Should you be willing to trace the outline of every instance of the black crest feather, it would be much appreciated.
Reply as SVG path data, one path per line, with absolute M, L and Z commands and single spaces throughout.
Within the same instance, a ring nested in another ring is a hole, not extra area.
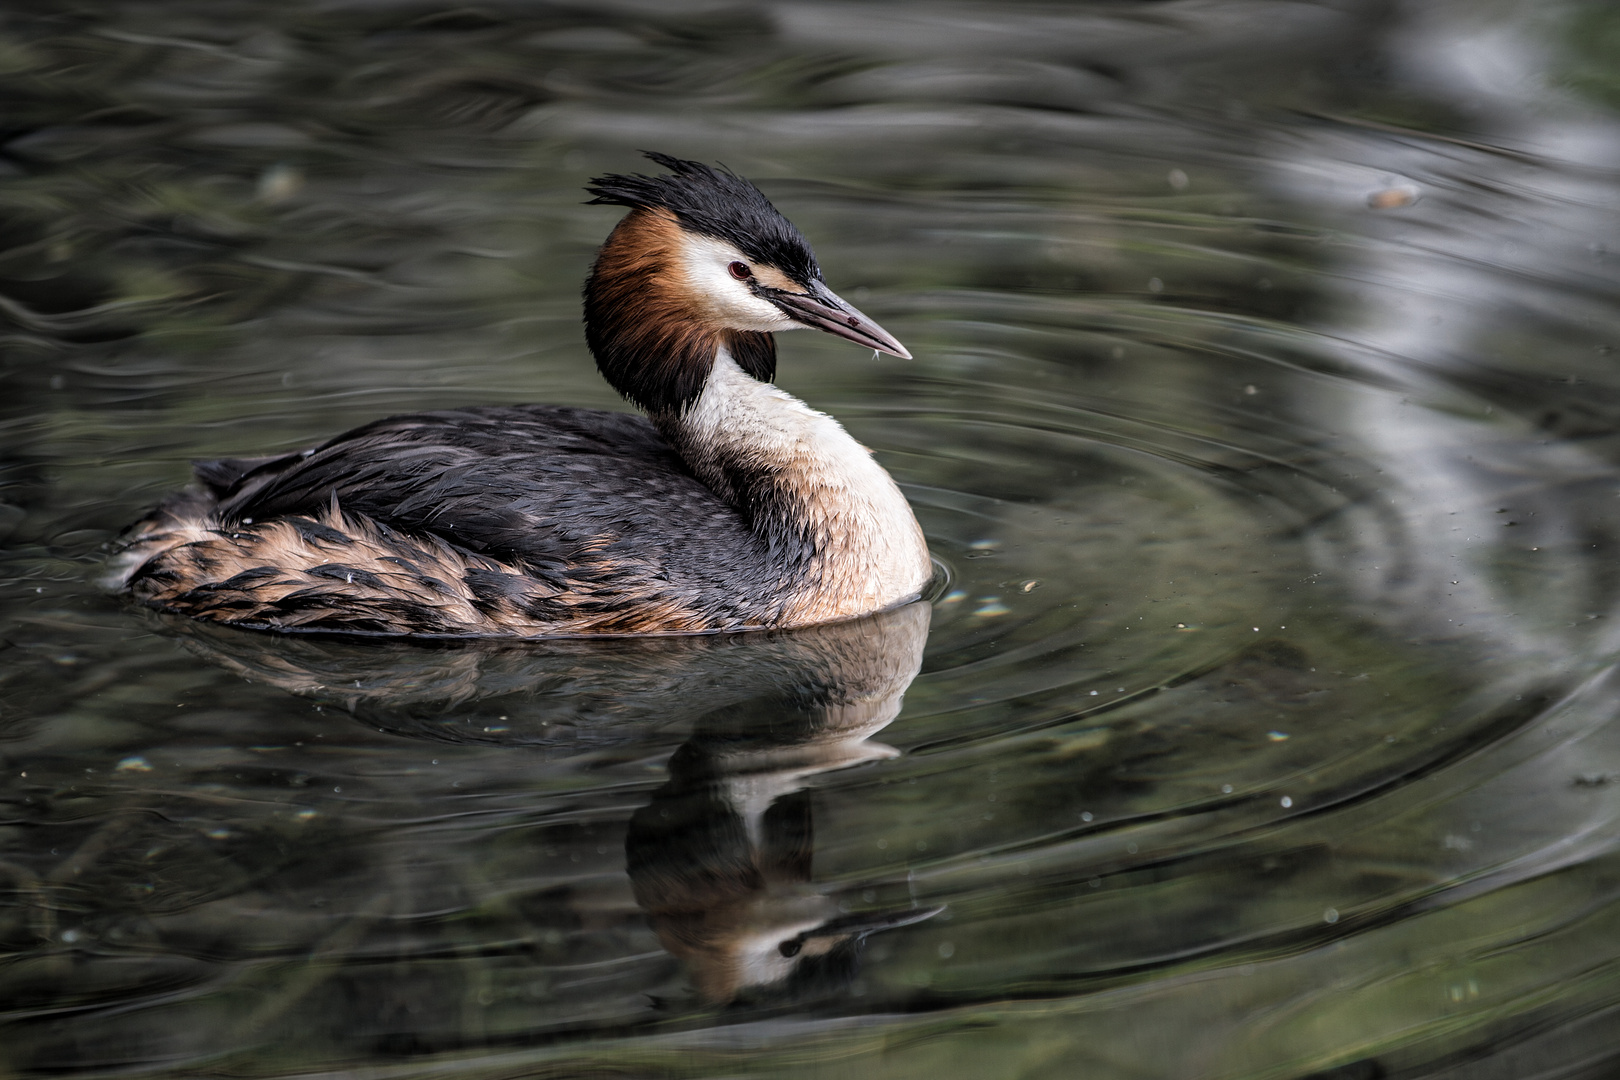
M 657 287 L 662 268 L 657 257 L 642 257 L 659 250 L 658 237 L 646 234 L 647 215 L 631 213 L 621 221 L 599 253 L 584 288 L 586 340 L 603 376 L 628 399 L 654 415 L 676 414 L 688 408 L 702 392 L 712 370 L 717 348 L 726 348 L 740 368 L 755 379 L 768 382 L 775 378 L 776 352 L 772 333 L 738 329 L 718 330 L 689 317 L 682 304 Z M 672 214 L 681 228 L 728 241 L 753 262 L 773 266 L 807 285 L 821 276 L 808 243 L 750 182 L 730 172 L 651 152 L 647 156 L 672 171 L 672 176 L 608 175 L 591 181 L 592 201 Z
M 730 171 L 652 151 L 643 151 L 647 158 L 670 171 L 670 175 L 612 174 L 593 179 L 586 187 L 595 197 L 587 202 L 667 210 L 687 229 L 731 243 L 751 259 L 775 267 L 803 285 L 822 279 L 811 245 L 791 222 L 781 215 L 754 184 Z

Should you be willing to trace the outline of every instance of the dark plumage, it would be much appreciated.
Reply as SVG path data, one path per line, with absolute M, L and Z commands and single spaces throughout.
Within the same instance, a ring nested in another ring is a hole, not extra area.
M 307 545 L 324 548 L 334 561 L 304 569 L 298 588 L 287 589 L 287 566 L 249 566 L 223 581 L 164 592 L 164 608 L 255 625 L 386 633 L 408 618 L 417 634 L 456 635 L 478 632 L 476 625 L 431 603 L 435 593 L 462 592 L 493 629 L 553 624 L 579 632 L 635 633 L 644 629 L 648 612 L 681 613 L 683 631 L 771 626 L 780 613 L 795 560 L 765 559 L 767 541 L 693 475 L 646 419 L 631 415 L 548 406 L 470 408 L 386 418 L 346 433 L 309 452 L 252 461 L 201 462 L 197 469 L 217 500 L 212 516 L 222 534 L 240 536 L 263 522 L 282 522 Z M 135 590 L 159 584 L 165 563 L 140 567 L 128 580 Z M 323 522 L 335 505 L 348 523 L 360 519 L 376 527 L 369 536 Z M 451 571 L 426 539 L 464 554 L 471 564 Z M 391 561 L 395 572 L 381 576 L 363 567 Z
M 595 197 L 588 202 L 670 212 L 683 226 L 699 234 L 729 241 L 752 260 L 775 267 L 804 287 L 823 278 L 810 245 L 796 227 L 778 212 L 755 185 L 732 172 L 654 152 L 646 152 L 646 156 L 672 173 L 665 176 L 627 175 L 613 174 L 593 179 L 586 187 Z

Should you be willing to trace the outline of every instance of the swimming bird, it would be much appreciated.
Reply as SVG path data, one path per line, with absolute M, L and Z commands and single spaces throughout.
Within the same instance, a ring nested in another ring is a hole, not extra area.
M 893 607 L 919 596 L 934 572 L 921 529 L 893 479 L 836 421 L 775 386 L 775 332 L 810 326 L 901 359 L 911 356 L 897 340 L 827 287 L 809 243 L 752 183 L 726 169 L 649 152 L 666 174 L 606 175 L 589 182 L 590 202 L 629 208 L 599 251 L 584 287 L 585 337 L 601 374 L 645 416 L 549 405 L 466 407 L 390 417 L 363 425 L 309 450 L 271 457 L 198 462 L 195 485 L 165 501 L 124 533 L 114 564 L 116 585 L 150 607 L 215 622 L 273 630 L 449 637 L 690 633 L 796 627 L 841 620 Z

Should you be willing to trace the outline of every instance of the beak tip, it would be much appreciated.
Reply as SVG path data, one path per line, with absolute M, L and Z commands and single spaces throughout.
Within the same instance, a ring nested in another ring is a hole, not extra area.
M 816 282 L 803 294 L 771 290 L 768 299 L 778 307 L 791 319 L 803 325 L 822 330 L 870 349 L 906 360 L 913 359 L 912 354 L 886 331 L 823 285 Z

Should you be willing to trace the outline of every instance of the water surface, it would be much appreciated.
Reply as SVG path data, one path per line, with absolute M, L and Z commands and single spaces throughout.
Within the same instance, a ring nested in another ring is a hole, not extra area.
M 1620 1066 L 1620 750 L 1616 546 L 1619 541 L 1620 24 L 1608 4 L 1235 0 L 1046 4 L 856 2 L 524 4 L 158 2 L 90 8 L 39 0 L 0 15 L 0 423 L 0 1076 L 297 1076 L 1600 1077 Z M 950 579 L 927 604 L 811 633 L 523 646 L 433 646 L 276 637 L 193 626 L 129 608 L 98 585 L 108 539 L 188 475 L 189 459 L 293 449 L 379 415 L 450 404 L 539 401 L 622 408 L 592 367 L 578 324 L 578 282 L 618 212 L 580 204 L 589 176 L 638 168 L 641 147 L 726 163 L 756 180 L 814 242 L 830 284 L 897 334 L 917 359 L 880 361 L 822 335 L 783 336 L 780 384 L 840 418 L 902 482 Z

